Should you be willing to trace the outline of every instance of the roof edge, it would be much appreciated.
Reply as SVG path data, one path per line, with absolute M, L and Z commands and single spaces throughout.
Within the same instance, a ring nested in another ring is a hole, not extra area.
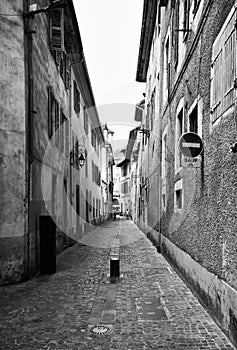
M 146 82 L 146 77 L 149 63 L 150 55 L 150 51 L 156 22 L 157 12 L 157 8 L 159 0 L 144 0 L 142 24 L 140 42 L 138 60 L 136 76 L 136 82 Z

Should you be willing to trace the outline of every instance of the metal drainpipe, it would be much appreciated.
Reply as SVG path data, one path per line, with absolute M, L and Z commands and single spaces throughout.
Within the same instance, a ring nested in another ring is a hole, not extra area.
M 71 155 L 70 157 L 72 146 L 71 142 L 72 138 L 71 136 L 72 128 L 72 84 L 72 66 L 76 64 L 80 64 L 83 62 L 84 58 L 82 52 L 82 58 L 71 63 L 70 66 L 70 80 L 69 99 L 69 118 L 70 122 L 69 123 L 69 172 L 70 192 L 70 206 L 71 204 L 70 211 L 70 219 L 71 229 L 72 227 L 72 208 L 73 204 L 72 197 L 72 191 L 73 191 L 72 187 L 73 175 L 72 177 L 72 172 Z
M 25 273 L 24 280 L 29 276 L 30 268 L 30 249 L 29 244 L 30 212 L 30 197 L 31 181 L 31 177 L 30 172 L 32 159 L 31 155 L 32 139 L 32 126 L 31 119 L 33 108 L 33 78 L 32 57 L 33 46 L 32 44 L 33 38 L 32 36 L 34 33 L 31 28 L 31 22 L 33 18 L 25 18 L 24 26 L 26 38 L 25 49 L 25 54 L 28 58 L 26 62 L 26 85 L 28 88 L 28 93 L 26 93 L 26 101 L 27 107 L 25 124 L 26 130 L 25 143 L 26 141 L 26 152 L 25 159 L 26 163 L 25 167 L 26 175 L 26 185 L 27 187 L 25 192 L 26 202 L 26 212 L 27 217 L 25 227 L 25 264 L 24 262 Z M 29 0 L 27 0 L 26 4 L 27 10 L 29 7 Z

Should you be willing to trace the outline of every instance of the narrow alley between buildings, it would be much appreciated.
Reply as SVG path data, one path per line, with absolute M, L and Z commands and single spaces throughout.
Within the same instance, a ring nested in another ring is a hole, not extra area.
M 75 350 L 114 349 L 181 349 L 211 349 L 215 350 L 234 349 L 229 341 L 186 286 L 171 266 L 146 237 L 135 225 L 132 221 L 121 217 L 115 221 L 110 220 L 99 226 L 93 234 L 93 247 L 90 243 L 90 234 L 87 235 L 86 241 L 80 242 L 64 251 L 57 259 L 57 272 L 52 275 L 40 275 L 24 283 L 4 286 L 0 289 L 0 349 L 22 349 L 26 350 L 55 349 Z M 120 277 L 113 282 L 110 278 L 110 267 L 111 249 L 118 249 L 118 243 L 120 255 Z M 95 245 L 95 237 L 97 237 L 97 249 Z

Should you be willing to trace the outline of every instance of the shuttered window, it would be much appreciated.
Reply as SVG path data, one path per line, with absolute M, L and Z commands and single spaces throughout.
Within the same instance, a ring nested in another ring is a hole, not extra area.
M 53 115 L 52 113 L 53 109 L 52 107 L 53 101 L 52 88 L 50 87 L 48 87 L 48 135 L 49 139 L 52 137 L 53 133 Z
M 65 63 L 65 67 L 66 65 L 65 72 L 65 84 L 66 88 L 70 88 L 71 82 L 70 66 L 70 61 L 68 56 L 66 54 Z
M 179 50 L 179 13 L 179 0 L 176 0 L 174 12 L 173 23 L 173 37 L 174 55 L 174 66 L 177 66 L 178 62 Z
M 68 142 L 67 138 L 66 127 L 67 119 L 65 115 L 61 109 L 60 127 L 60 141 L 61 151 L 64 152 L 66 151 L 66 143 Z
M 183 33 L 184 39 L 186 39 L 189 29 L 189 18 L 190 4 L 190 0 L 184 0 L 184 12 L 183 31 L 184 29 Z
M 236 10 L 232 8 L 232 10 L 221 30 L 213 45 L 212 52 L 211 79 L 211 118 L 212 124 L 225 112 L 234 104 L 235 98 L 235 90 L 236 68 L 236 31 L 235 27 L 236 17 Z
M 77 86 L 76 82 L 74 80 L 74 109 L 76 113 L 80 113 L 80 94 L 78 89 Z
M 60 110 L 58 102 L 55 99 L 55 108 L 54 112 L 55 116 L 55 141 L 58 146 L 59 143 L 59 129 L 60 117 L 59 112 L 60 114 Z
M 53 94 L 52 87 L 48 87 L 48 135 L 50 139 L 58 128 L 59 126 L 59 105 Z M 58 135 L 56 135 L 56 143 L 58 140 Z
M 87 135 L 88 133 L 88 127 L 89 129 L 88 122 L 88 116 L 87 111 L 85 106 L 83 110 L 84 116 L 84 130 Z
M 64 50 L 64 9 L 62 8 L 55 8 L 50 10 L 49 15 L 50 13 L 50 48 L 51 50 L 62 51 Z

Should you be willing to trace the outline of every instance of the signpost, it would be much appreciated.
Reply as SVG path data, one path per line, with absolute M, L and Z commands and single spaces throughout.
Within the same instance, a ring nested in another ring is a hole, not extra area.
M 200 167 L 201 161 L 202 160 L 198 157 L 203 151 L 203 144 L 202 140 L 199 135 L 193 132 L 187 132 L 182 135 L 181 136 L 179 140 L 179 148 L 183 155 L 182 160 L 182 166 L 185 167 L 194 168 Z

